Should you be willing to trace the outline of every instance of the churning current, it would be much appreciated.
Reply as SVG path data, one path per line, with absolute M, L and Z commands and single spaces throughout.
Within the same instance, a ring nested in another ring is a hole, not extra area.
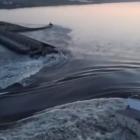
M 140 93 L 140 17 L 140 3 L 115 3 L 113 4 L 101 4 L 93 5 L 71 6 L 29 8 L 10 10 L 0 10 L 0 20 L 5 21 L 22 24 L 29 24 L 43 25 L 52 22 L 56 26 L 48 35 L 48 31 L 44 31 L 43 35 L 32 33 L 26 34 L 31 37 L 51 43 L 65 52 L 62 57 L 56 58 L 55 59 L 61 61 L 47 67 L 44 67 L 44 58 L 33 60 L 30 58 L 23 58 L 18 62 L 15 55 L 5 51 L 6 50 L 1 50 L 0 52 L 4 51 L 7 55 L 9 53 L 11 58 L 8 60 L 9 55 L 0 56 L 1 57 L 0 64 L 5 66 L 7 62 L 14 68 L 13 73 L 17 72 L 16 82 L 31 75 L 31 84 L 28 88 L 24 87 L 23 89 L 5 89 L 6 93 L 11 93 L 4 95 L 7 98 L 0 97 L 0 109 L 5 108 L 9 115 L 14 114 L 18 114 L 17 117 L 25 116 L 44 109 L 48 107 L 75 101 L 89 99 L 97 97 L 126 97 L 131 94 Z M 1 67 L 0 76 L 5 74 L 6 79 L 9 73 L 6 67 Z M 8 86 L 15 80 L 8 77 L 9 82 Z M 3 79 L 1 86 L 6 87 Z M 18 63 L 15 69 L 14 60 Z M 24 74 L 24 77 L 17 76 Z M 2 59 L 7 60 L 7 61 L 2 61 Z M 6 114 L 4 111 L 3 116 Z M 12 114 L 10 110 L 13 110 Z M 14 104 L 19 104 L 18 106 Z

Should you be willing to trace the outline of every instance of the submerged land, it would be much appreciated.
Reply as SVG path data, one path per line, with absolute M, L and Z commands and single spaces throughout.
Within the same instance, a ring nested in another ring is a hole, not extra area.
M 68 5 L 73 5 L 86 4 L 107 3 L 123 2 L 139 2 L 140 0 L 29 0 L 31 1 L 27 0 L 1 0 L 0 3 L 0 8 L 3 9 L 21 8 L 26 7 L 30 7 L 45 6 L 53 6 Z

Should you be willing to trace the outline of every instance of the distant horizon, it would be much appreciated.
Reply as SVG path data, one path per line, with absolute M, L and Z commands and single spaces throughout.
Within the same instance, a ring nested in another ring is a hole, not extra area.
M 140 0 L 52 0 L 54 1 L 50 0 L 29 0 L 31 1 L 25 0 L 19 0 L 21 1 L 17 0 L 4 0 L 0 1 L 0 9 L 10 9 L 17 8 L 32 7 L 48 6 L 54 6 L 69 5 L 74 5 L 89 4 L 93 4 L 108 3 L 113 3 L 128 2 L 140 2 Z

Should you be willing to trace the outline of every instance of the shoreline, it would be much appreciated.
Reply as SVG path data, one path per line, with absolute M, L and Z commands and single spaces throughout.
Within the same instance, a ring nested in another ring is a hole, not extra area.
M 119 1 L 116 0 L 112 1 L 106 1 L 100 2 L 102 1 L 98 2 L 93 1 L 95 2 L 69 2 L 56 4 L 52 3 L 51 4 L 45 3 L 36 4 L 34 5 L 35 4 L 31 5 L 18 5 L 12 6 L 14 5 L 10 6 L 11 5 L 4 6 L 0 6 L 0 10 L 10 10 L 15 9 L 28 8 L 43 7 L 53 7 L 68 6 L 72 6 L 85 5 L 100 4 L 107 4 L 111 3 L 109 4 L 116 3 L 126 3 L 130 2 L 128 3 L 140 2 L 140 0 L 133 0 L 135 1 L 131 0 L 121 0 Z

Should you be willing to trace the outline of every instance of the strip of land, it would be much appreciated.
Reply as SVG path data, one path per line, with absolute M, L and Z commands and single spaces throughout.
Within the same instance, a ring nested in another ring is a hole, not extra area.
M 104 3 L 109 3 L 124 2 L 140 2 L 140 0 L 29 0 L 31 1 L 27 0 L 8 0 L 4 1 L 6 0 L 1 0 L 0 3 L 0 9 L 9 9 L 16 8 L 31 7 L 46 6 L 53 6 L 68 5 L 73 5 L 88 4 Z

